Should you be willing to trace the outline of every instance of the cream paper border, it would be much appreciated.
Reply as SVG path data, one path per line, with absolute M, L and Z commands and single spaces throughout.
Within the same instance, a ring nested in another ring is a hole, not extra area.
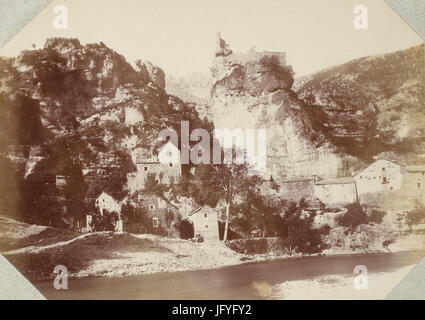
M 0 48 L 4 46 L 8 41 L 28 23 L 49 4 L 53 0 L 2 0 L 0 3 Z M 45 299 L 37 289 L 14 267 L 0 254 L 0 300 L 28 299 L 32 300 Z M 420 261 L 402 281 L 395 287 L 387 297 L 387 299 L 425 299 L 425 258 Z M 388 5 L 402 17 L 421 38 L 425 40 L 425 0 L 384 0 Z

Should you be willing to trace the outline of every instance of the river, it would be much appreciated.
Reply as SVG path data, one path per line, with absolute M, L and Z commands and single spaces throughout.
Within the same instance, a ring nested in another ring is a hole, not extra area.
M 181 272 L 119 277 L 115 278 L 101 277 L 69 279 L 67 290 L 56 290 L 53 286 L 53 281 L 41 281 L 33 283 L 47 299 L 262 299 L 262 297 L 254 284 L 260 282 L 272 286 L 287 281 L 311 279 L 321 275 L 340 275 L 355 276 L 352 271 L 356 265 L 365 265 L 369 273 L 384 272 L 391 272 L 406 266 L 418 263 L 425 256 L 425 252 L 409 252 L 407 253 L 398 253 L 343 255 L 282 259 L 265 262 L 248 263 L 224 268 Z

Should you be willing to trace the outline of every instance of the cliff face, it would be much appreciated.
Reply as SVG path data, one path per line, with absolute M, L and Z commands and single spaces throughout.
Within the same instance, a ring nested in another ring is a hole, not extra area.
M 335 149 L 329 141 L 326 130 L 318 119 L 323 116 L 319 110 L 312 110 L 301 101 L 291 89 L 293 82 L 293 74 L 291 66 L 285 66 L 284 59 L 277 53 L 259 52 L 249 52 L 245 54 L 234 54 L 224 57 L 216 57 L 212 68 L 213 84 L 211 95 L 211 106 L 215 128 L 267 129 L 267 169 L 266 178 L 272 175 L 275 182 L 298 177 L 316 175 L 330 177 L 341 175 L 344 168 L 344 159 L 335 153 Z
M 357 156 L 372 156 L 378 152 L 393 151 L 399 153 L 423 153 L 423 143 L 425 136 L 424 79 L 424 46 L 420 45 L 409 49 L 387 54 L 361 58 L 297 79 L 294 88 L 300 98 L 306 103 L 323 111 L 326 115 L 322 122 L 329 130 L 334 144 L 345 151 Z
M 167 74 L 166 77 L 166 92 L 179 98 L 186 102 L 194 104 L 195 107 L 201 118 L 205 117 L 212 122 L 212 116 L 209 104 L 209 99 L 211 88 L 211 80 L 208 75 L 200 73 L 193 73 L 183 77 L 177 77 Z
M 402 162 L 420 162 L 425 151 L 424 64 L 424 46 L 418 46 L 409 49 L 378 56 L 362 58 L 294 80 L 291 67 L 287 66 L 283 53 L 249 52 L 245 54 L 235 54 L 215 58 L 212 69 L 213 83 L 211 95 L 211 106 L 215 128 L 267 128 L 267 168 L 276 181 L 299 177 L 315 175 L 329 177 L 349 176 L 365 162 L 370 162 L 374 156 L 386 154 Z
M 5 124 L 0 130 L 0 151 L 11 159 L 19 145 L 46 145 L 44 157 L 57 160 L 57 162 L 70 161 L 78 157 L 83 163 L 83 167 L 98 166 L 105 163 L 105 159 L 113 155 L 124 154 L 128 156 L 132 149 L 138 147 L 150 147 L 157 144 L 158 132 L 167 127 L 174 127 L 179 132 L 180 120 L 190 120 L 194 126 L 201 127 L 200 120 L 196 111 L 178 98 L 168 95 L 165 90 L 165 72 L 148 62 L 136 61 L 136 70 L 120 55 L 103 44 L 93 44 L 81 45 L 77 39 L 49 38 L 43 49 L 23 51 L 17 58 L 0 58 L 0 98 L 1 104 L 0 123 Z M 33 162 L 27 151 L 21 158 Z M 53 155 L 58 153 L 64 153 L 59 156 Z

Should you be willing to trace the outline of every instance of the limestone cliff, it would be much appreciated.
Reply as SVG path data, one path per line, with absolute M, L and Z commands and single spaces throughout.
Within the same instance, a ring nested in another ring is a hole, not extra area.
M 305 103 L 324 112 L 325 116 L 321 121 L 328 128 L 334 143 L 341 149 L 353 155 L 365 158 L 373 156 L 380 152 L 394 151 L 405 158 L 413 158 L 414 154 L 425 153 L 425 119 L 424 96 L 424 45 L 419 45 L 408 49 L 381 55 L 360 58 L 296 79 L 294 90 Z
M 330 143 L 326 130 L 318 119 L 323 116 L 320 110 L 311 110 L 303 103 L 291 89 L 293 82 L 293 72 L 291 67 L 286 65 L 284 53 L 250 51 L 245 54 L 232 54 L 228 56 L 215 58 L 211 69 L 214 83 L 211 93 L 211 107 L 215 128 L 267 129 L 267 170 L 266 177 L 272 176 L 276 182 L 296 177 L 310 176 L 314 175 L 330 177 L 336 177 L 343 174 L 345 166 L 343 156 L 336 154 L 334 146 Z
M 0 123 L 0 154 L 10 158 L 24 171 L 23 175 L 27 176 L 37 170 L 37 163 L 40 159 L 31 156 L 31 146 L 43 146 L 40 157 L 51 160 L 48 165 L 43 165 L 54 174 L 62 174 L 63 162 L 81 161 L 83 168 L 117 165 L 114 161 L 115 156 L 128 158 L 132 149 L 139 147 L 151 148 L 158 143 L 157 138 L 160 130 L 171 126 L 180 131 L 180 120 L 189 120 L 194 127 L 202 127 L 201 121 L 193 108 L 178 98 L 167 94 L 165 90 L 165 74 L 163 70 L 148 62 L 137 61 L 134 69 L 122 56 L 102 43 L 82 45 L 77 39 L 53 38 L 47 40 L 44 47 L 38 50 L 26 50 L 14 58 L 0 58 Z M 15 158 L 20 149 L 27 151 Z M 124 166 L 121 171 L 126 174 Z

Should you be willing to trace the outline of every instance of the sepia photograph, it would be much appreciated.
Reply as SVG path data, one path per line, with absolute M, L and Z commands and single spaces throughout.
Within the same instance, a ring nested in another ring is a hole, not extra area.
M 19 0 L 20 8 L 5 0 L 1 7 L 3 19 L 0 60 L 0 299 L 94 300 L 342 300 L 425 299 L 425 189 L 425 116 L 424 39 L 385 0 L 258 0 L 102 1 L 64 0 L 42 1 L 26 24 L 19 26 L 10 16 L 36 7 L 37 2 Z M 171 315 L 190 315 L 196 318 L 252 314 L 250 303 L 205 308 L 176 303 L 166 312 Z M 400 289 L 405 278 L 421 289 Z M 13 32 L 6 37 L 6 26 Z

